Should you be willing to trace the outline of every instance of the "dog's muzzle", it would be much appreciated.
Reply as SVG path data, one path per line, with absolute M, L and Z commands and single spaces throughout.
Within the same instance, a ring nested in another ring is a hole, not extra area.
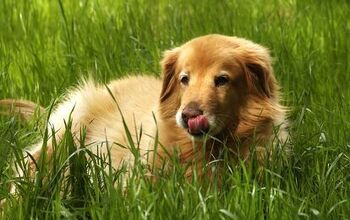
M 199 136 L 204 134 L 208 132 L 209 130 L 209 123 L 207 117 L 203 115 L 203 111 L 200 109 L 196 103 L 189 103 L 183 110 L 181 114 L 181 116 L 183 123 L 188 130 L 188 133 L 194 136 Z

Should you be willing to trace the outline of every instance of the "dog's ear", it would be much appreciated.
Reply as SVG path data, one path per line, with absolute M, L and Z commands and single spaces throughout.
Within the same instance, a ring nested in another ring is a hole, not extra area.
M 248 88 L 256 90 L 260 94 L 269 98 L 274 96 L 276 88 L 276 81 L 274 77 L 271 62 L 271 58 L 267 49 L 259 45 L 254 45 L 254 47 L 248 49 L 243 56 L 244 58 L 244 71 L 245 71 L 248 84 Z
M 163 102 L 170 96 L 174 89 L 176 85 L 175 71 L 176 67 L 176 63 L 178 59 L 180 48 L 173 48 L 175 49 L 165 51 L 161 63 L 163 82 L 162 88 L 160 96 L 160 102 Z

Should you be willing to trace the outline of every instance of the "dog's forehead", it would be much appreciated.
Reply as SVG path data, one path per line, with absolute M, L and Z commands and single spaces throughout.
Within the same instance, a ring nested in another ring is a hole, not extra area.
M 179 58 L 179 63 L 181 68 L 199 69 L 206 69 L 214 67 L 231 66 L 236 66 L 234 49 L 235 49 L 233 45 L 226 41 L 221 41 L 216 39 L 212 40 L 199 39 L 199 40 L 189 42 L 183 46 Z

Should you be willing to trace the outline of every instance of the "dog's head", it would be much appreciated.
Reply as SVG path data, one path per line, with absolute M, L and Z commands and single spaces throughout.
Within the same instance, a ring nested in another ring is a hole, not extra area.
M 254 96 L 263 99 L 274 99 L 276 91 L 275 79 L 272 72 L 271 59 L 267 49 L 250 41 L 244 39 L 219 35 L 208 35 L 202 37 L 196 38 L 179 47 L 165 52 L 162 62 L 163 85 L 160 98 L 160 105 L 161 113 L 164 118 L 174 118 L 179 126 L 187 130 L 190 135 L 197 137 L 207 133 L 215 135 L 221 132 L 225 129 L 233 128 L 238 123 L 239 113 L 249 97 Z

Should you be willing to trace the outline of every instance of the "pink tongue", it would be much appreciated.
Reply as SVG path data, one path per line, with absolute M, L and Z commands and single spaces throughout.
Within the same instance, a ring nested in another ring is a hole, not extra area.
M 191 117 L 188 121 L 188 127 L 189 133 L 197 134 L 205 131 L 208 130 L 209 125 L 208 122 L 207 118 L 203 115 L 199 115 L 199 116 L 192 118 Z

